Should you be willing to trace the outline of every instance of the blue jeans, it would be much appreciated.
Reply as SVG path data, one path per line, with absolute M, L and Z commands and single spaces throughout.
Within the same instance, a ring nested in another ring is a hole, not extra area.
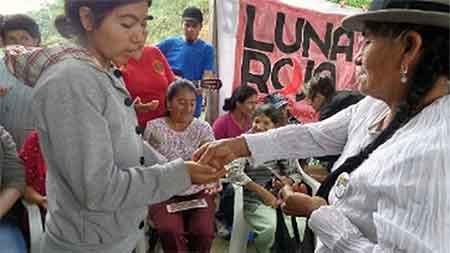
M 26 253 L 27 251 L 25 242 L 22 234 L 18 227 L 14 224 L 8 221 L 0 220 L 0 253 Z

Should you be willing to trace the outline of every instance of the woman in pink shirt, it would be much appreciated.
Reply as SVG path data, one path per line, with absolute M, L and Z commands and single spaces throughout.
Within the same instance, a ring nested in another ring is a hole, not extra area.
M 257 91 L 253 88 L 247 85 L 242 85 L 233 91 L 232 97 L 226 99 L 223 108 L 224 111 L 228 111 L 229 112 L 217 118 L 213 125 L 213 130 L 216 140 L 221 139 L 235 137 L 240 135 L 246 132 L 250 129 L 251 125 L 251 117 L 255 110 L 257 102 Z
M 257 91 L 253 88 L 247 85 L 242 85 L 233 91 L 233 92 L 231 97 L 226 99 L 222 110 L 229 112 L 217 118 L 213 125 L 214 136 L 216 140 L 235 137 L 239 136 L 243 133 L 247 132 L 251 127 L 252 121 L 252 116 L 256 108 L 257 100 Z M 230 184 L 224 183 L 222 192 L 220 192 L 220 201 L 219 208 L 216 213 L 216 226 L 218 231 L 218 235 L 225 238 L 229 237 L 232 224 L 234 200 L 234 191 Z

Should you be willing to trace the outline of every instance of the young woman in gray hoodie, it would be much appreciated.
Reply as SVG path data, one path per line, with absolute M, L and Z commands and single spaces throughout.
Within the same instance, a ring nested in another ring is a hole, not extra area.
M 116 253 L 131 252 L 142 235 L 147 206 L 167 199 L 187 189 L 194 183 L 200 184 L 216 181 L 226 173 L 223 168 L 215 168 L 179 159 L 169 162 L 143 141 L 140 135 L 143 131 L 138 126 L 133 102 L 120 77 L 120 72 L 112 67 L 112 62 L 123 65 L 132 57 L 139 57 L 147 35 L 146 26 L 150 2 L 146 0 L 65 0 L 65 14 L 55 21 L 57 28 L 64 36 L 76 39 L 75 45 L 62 45 L 44 49 L 33 49 L 15 48 L 7 57 L 14 73 L 28 85 L 35 85 L 32 108 L 40 138 L 42 150 L 48 166 L 47 182 L 48 214 L 46 220 L 46 230 L 42 244 L 42 252 L 51 253 L 75 252 Z M 20 60 L 24 60 L 25 64 L 20 65 Z

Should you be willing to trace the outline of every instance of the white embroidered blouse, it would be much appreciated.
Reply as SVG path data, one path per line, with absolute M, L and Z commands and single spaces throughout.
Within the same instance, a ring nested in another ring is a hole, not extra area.
M 450 96 L 445 96 L 436 100 L 400 129 L 385 143 L 377 148 L 363 164 L 350 174 L 347 184 L 337 192 L 335 185 L 330 194 L 329 205 L 318 209 L 312 213 L 309 225 L 321 241 L 315 252 L 449 252 L 450 244 Z M 343 153 L 332 169 L 335 169 L 348 157 L 356 154 L 373 140 L 378 133 L 371 130 L 373 125 L 387 114 L 388 109 L 385 103 L 369 97 L 359 103 L 344 110 L 329 119 L 313 124 L 290 126 L 259 134 L 245 135 L 246 141 L 256 163 L 285 158 L 302 158 Z

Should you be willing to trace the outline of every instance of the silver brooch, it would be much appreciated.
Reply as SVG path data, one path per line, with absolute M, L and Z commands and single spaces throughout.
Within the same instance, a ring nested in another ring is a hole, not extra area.
M 334 189 L 335 195 L 338 199 L 342 198 L 346 192 L 349 186 L 350 177 L 349 173 L 345 172 L 340 174 L 336 181 Z

